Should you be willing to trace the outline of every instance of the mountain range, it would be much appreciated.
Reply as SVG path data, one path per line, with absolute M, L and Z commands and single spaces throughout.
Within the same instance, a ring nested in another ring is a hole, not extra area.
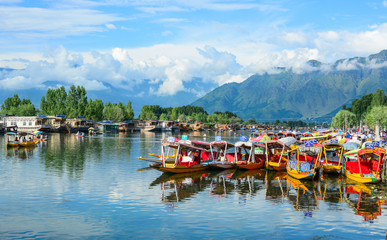
M 192 103 L 192 105 L 201 106 L 210 113 L 217 111 L 230 111 L 245 119 L 254 118 L 258 121 L 295 120 L 308 120 L 329 121 L 341 109 L 343 104 L 350 105 L 353 100 L 366 94 L 375 92 L 379 88 L 387 91 L 387 49 L 375 54 L 365 57 L 357 57 L 337 60 L 334 64 L 327 64 L 314 60 L 307 61 L 304 73 L 297 73 L 291 69 L 277 68 L 275 73 L 270 74 L 254 75 L 240 83 L 231 83 L 220 86 Z

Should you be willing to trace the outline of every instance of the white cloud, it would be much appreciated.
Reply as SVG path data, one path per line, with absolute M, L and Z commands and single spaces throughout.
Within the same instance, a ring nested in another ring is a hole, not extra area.
M 79 35 L 92 32 L 99 32 L 103 31 L 103 26 L 111 26 L 111 22 L 122 20 L 122 18 L 113 15 L 90 9 L 51 9 L 11 6 L 0 6 L 0 20 L 3 24 L 0 25 L 0 30 L 14 36 L 34 37 L 59 37 L 75 35 Z
M 105 24 L 105 26 L 109 29 L 117 29 L 117 27 L 113 24 Z
M 387 7 L 387 1 L 383 1 L 382 4 L 384 7 Z
M 387 49 L 387 23 L 379 25 L 370 27 L 370 30 L 359 32 L 353 32 L 343 31 L 337 32 L 333 31 L 325 32 L 318 33 L 318 36 L 314 39 L 315 47 L 325 54 L 334 53 L 339 53 L 331 56 L 338 58 L 344 57 L 348 57 L 360 54 L 361 55 L 365 55 L 378 52 L 383 49 Z

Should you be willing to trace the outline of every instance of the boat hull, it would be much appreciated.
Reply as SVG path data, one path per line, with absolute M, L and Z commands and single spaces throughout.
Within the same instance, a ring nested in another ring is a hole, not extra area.
M 364 183 L 377 183 L 381 181 L 380 175 L 379 175 L 376 177 L 372 176 L 374 177 L 363 176 L 365 175 L 362 176 L 358 173 L 352 173 L 347 170 L 345 170 L 345 176 L 348 178 L 357 182 Z
M 268 170 L 281 171 L 285 171 L 286 169 L 287 162 L 280 162 L 282 163 L 274 162 L 270 162 L 270 160 L 266 166 Z
M 19 142 L 19 147 L 33 147 L 40 141 L 29 141 L 27 142 Z
M 258 163 L 241 163 L 237 162 L 236 165 L 238 168 L 250 170 L 256 169 L 260 169 L 263 168 L 264 164 L 263 160 L 262 162 Z
M 340 174 L 342 173 L 342 165 L 335 165 L 324 164 L 322 165 L 323 171 L 323 172 L 327 173 Z
M 286 168 L 288 175 L 294 178 L 299 179 L 309 180 L 313 180 L 314 176 L 315 176 L 315 172 L 303 172 L 288 168 Z
M 166 164 L 165 167 L 161 167 L 159 168 L 161 171 L 175 173 L 186 173 L 200 171 L 205 170 L 210 167 L 207 165 L 203 166 L 205 165 L 200 164 L 189 167 L 181 165 L 177 165 L 176 167 L 173 163 L 171 164 Z
M 225 169 L 229 169 L 234 168 L 234 163 L 223 161 L 217 161 L 209 163 L 209 166 L 213 168 Z
M 18 143 L 16 142 L 7 142 L 7 147 L 10 148 L 18 147 Z

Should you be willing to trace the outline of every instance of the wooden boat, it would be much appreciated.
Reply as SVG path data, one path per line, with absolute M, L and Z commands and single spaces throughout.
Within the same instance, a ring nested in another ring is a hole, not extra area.
M 287 153 L 290 149 L 290 147 L 289 147 L 280 141 L 278 140 L 273 140 L 266 142 L 266 169 L 271 170 L 281 171 L 286 169 L 287 162 L 289 158 Z
M 345 176 L 352 180 L 363 183 L 376 183 L 381 181 L 382 167 L 384 161 L 383 154 L 380 150 L 372 148 L 366 148 L 365 149 L 353 150 L 344 154 L 346 160 L 345 167 Z
M 21 137 L 19 137 L 18 146 L 21 147 L 32 147 L 37 146 L 35 145 L 39 143 L 39 141 L 33 139 L 34 137 L 35 136 L 31 133 L 25 132 L 20 132 L 17 134 Z
M 48 136 L 41 131 L 37 131 L 35 132 L 34 133 L 34 141 L 45 142 L 48 140 Z
M 13 132 L 8 132 L 7 135 L 7 142 L 6 144 L 7 148 L 18 147 L 19 137 L 19 135 L 17 133 Z
M 280 139 L 286 136 L 286 133 L 281 131 L 277 133 L 276 132 L 277 138 L 278 139 Z
M 208 150 L 199 147 L 193 146 L 189 140 L 181 140 L 177 142 L 171 141 L 162 143 L 162 165 L 159 169 L 163 171 L 175 173 L 182 173 L 200 171 L 207 169 L 209 166 L 206 164 L 201 163 L 202 159 L 201 158 L 201 152 L 208 152 Z M 168 163 L 165 161 L 167 156 L 166 152 L 166 148 L 170 149 L 172 148 L 176 149 L 176 157 L 174 163 Z
M 316 175 L 317 171 L 316 171 L 318 164 L 318 160 L 321 153 L 321 145 L 316 144 L 313 146 L 300 146 L 288 152 L 289 154 L 289 158 L 288 163 L 286 167 L 287 173 L 294 178 L 299 179 L 304 179 L 313 180 Z
M 234 144 L 228 142 L 223 140 L 219 141 L 214 141 L 210 143 L 211 151 L 211 156 L 213 157 L 212 162 L 209 163 L 210 167 L 225 169 L 233 168 L 235 165 L 235 156 L 240 157 L 238 158 L 242 157 L 240 155 L 236 155 L 233 153 L 227 153 L 227 150 L 234 147 Z M 216 150 L 216 152 L 213 151 Z
M 83 132 L 79 132 L 79 130 L 75 135 L 75 137 L 84 137 L 84 133 Z
M 269 132 L 267 133 L 268 137 L 270 137 L 271 140 L 277 140 L 278 139 L 275 133 L 273 132 Z
M 341 145 L 337 143 L 335 143 L 331 141 L 331 143 L 327 143 L 322 145 L 322 153 L 321 153 L 319 161 L 322 168 L 324 172 L 329 173 L 336 173 L 341 174 L 343 170 L 344 151 L 344 147 Z
M 238 168 L 247 169 L 249 170 L 254 169 L 258 169 L 263 168 L 265 161 L 265 151 L 266 147 L 263 143 L 259 143 L 245 142 L 240 141 L 235 143 L 235 156 L 238 156 L 235 158 L 235 163 Z M 242 151 L 244 151 L 244 154 L 242 154 Z

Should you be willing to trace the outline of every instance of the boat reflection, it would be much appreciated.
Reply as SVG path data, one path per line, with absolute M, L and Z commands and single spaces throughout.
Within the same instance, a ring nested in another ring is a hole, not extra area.
M 261 169 L 253 169 L 251 170 L 240 170 L 235 174 L 234 187 L 236 192 L 239 196 L 239 202 L 240 204 L 244 204 L 246 203 L 248 198 L 253 198 L 256 194 L 257 196 L 258 191 L 262 189 L 265 176 L 265 171 Z
M 204 178 L 211 173 L 207 171 L 202 171 L 200 172 L 174 174 L 166 172 L 156 179 L 150 184 L 151 187 L 155 186 L 160 185 L 161 190 L 162 194 L 161 198 L 161 202 L 166 203 L 166 208 L 173 208 L 177 206 L 176 203 L 181 202 L 185 200 L 190 198 L 197 193 L 206 189 L 211 183 L 210 179 Z
M 314 212 L 319 211 L 319 202 L 316 191 L 315 186 L 315 182 L 306 181 L 304 182 L 289 176 L 286 177 L 287 183 L 287 196 L 289 201 L 293 206 L 296 211 L 303 211 L 305 217 L 312 217 Z
M 285 197 L 287 196 L 287 176 L 288 176 L 286 172 L 282 171 L 276 172 L 278 171 L 267 171 L 265 177 L 265 199 L 270 201 L 277 202 L 283 202 Z
M 362 216 L 364 221 L 368 222 L 373 223 L 376 218 L 381 215 L 381 205 L 385 205 L 385 198 L 381 199 L 378 193 L 377 189 L 371 187 L 360 183 L 350 183 L 345 188 L 345 200 L 348 204 L 353 210 L 356 215 Z
M 285 172 L 279 172 L 260 170 L 244 170 L 228 169 L 223 171 L 208 171 L 178 174 L 164 173 L 151 183 L 151 187 L 160 186 L 162 192 L 161 197 L 161 202 L 166 203 L 166 208 L 174 208 L 180 203 L 192 199 L 195 194 L 206 191 L 219 202 L 226 201 L 229 197 L 237 198 L 239 204 L 245 204 L 256 196 L 264 193 L 265 200 L 273 202 L 276 204 L 288 204 L 292 205 L 294 210 L 303 213 L 304 217 L 308 218 L 313 217 L 314 213 L 320 211 L 320 204 L 324 203 L 329 210 L 336 211 L 342 211 L 345 202 L 353 209 L 356 215 L 363 216 L 364 221 L 373 222 L 381 213 L 382 205 L 386 205 L 384 193 L 384 189 L 378 186 L 349 182 L 343 177 L 324 175 L 317 181 L 305 181 L 296 179 L 290 176 Z
M 343 201 L 343 192 L 344 187 L 343 186 L 343 182 L 344 180 L 342 176 L 334 176 L 326 174 L 324 174 L 317 183 L 318 190 L 319 196 L 319 200 L 321 200 L 327 203 L 328 203 L 329 210 L 330 209 L 338 210 L 340 209 L 340 205 Z
M 214 176 L 210 175 L 209 177 L 212 178 L 209 191 L 211 195 L 212 195 L 216 198 L 226 198 L 228 193 L 230 193 L 234 190 L 234 186 L 231 182 L 230 180 L 236 171 L 236 169 L 227 169 L 216 173 Z
M 15 147 L 11 147 L 13 148 L 7 148 L 6 152 L 6 156 L 12 158 L 10 157 L 17 158 L 23 160 L 25 160 L 30 158 L 33 156 L 34 148 L 36 147 L 25 147 L 21 148 Z

